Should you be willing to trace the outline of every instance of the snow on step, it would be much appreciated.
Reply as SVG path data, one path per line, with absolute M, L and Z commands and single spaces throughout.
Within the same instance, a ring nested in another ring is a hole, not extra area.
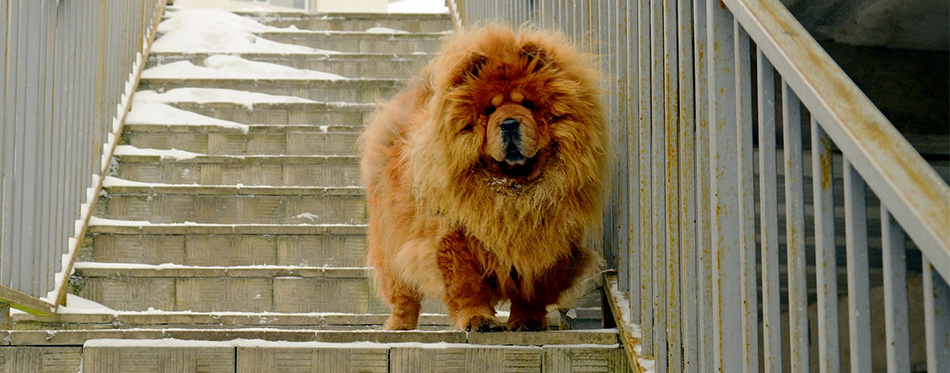
M 310 48 L 324 48 L 345 53 L 408 53 L 421 52 L 430 53 L 438 50 L 446 33 L 386 33 L 364 32 L 314 31 L 289 31 L 283 30 L 259 32 L 255 35 L 280 43 Z
M 286 97 L 294 97 L 318 101 L 364 103 L 373 103 L 393 96 L 405 85 L 405 81 L 393 79 L 324 79 L 320 80 L 306 79 L 268 78 L 250 79 L 242 77 L 230 78 L 213 78 L 185 77 L 179 78 L 170 73 L 168 77 L 162 78 L 143 79 L 140 85 L 140 89 L 151 90 L 161 92 L 173 92 L 184 88 L 201 87 L 205 89 L 215 88 L 268 94 Z
M 212 79 L 216 78 L 233 79 L 297 79 L 320 80 L 346 80 L 345 76 L 318 71 L 294 68 L 272 63 L 249 61 L 237 56 L 225 55 L 213 55 L 204 59 L 202 65 L 196 65 L 189 61 L 180 61 L 146 69 L 142 73 L 142 79 Z
M 392 54 L 368 53 L 370 54 L 348 53 L 322 55 L 291 53 L 241 53 L 241 58 L 251 61 L 262 62 L 291 67 L 298 69 L 309 70 L 331 73 L 347 77 L 367 79 L 407 79 L 407 72 L 420 71 L 434 54 L 419 53 L 403 54 Z M 204 60 L 217 55 L 212 53 L 161 53 L 155 52 L 150 54 L 145 67 L 150 68 L 181 61 L 187 61 L 197 66 L 204 64 Z
M 169 17 L 158 25 L 159 36 L 152 45 L 151 52 L 179 52 L 183 53 L 212 52 L 244 53 L 249 52 L 294 53 L 328 54 L 336 52 L 302 46 L 283 44 L 257 36 L 254 32 L 278 31 L 283 29 L 263 25 L 255 21 L 223 10 L 209 9 L 189 9 L 166 13 Z
M 374 27 L 382 27 L 416 33 L 428 33 L 451 31 L 453 27 L 447 12 L 431 12 L 440 14 L 419 14 L 420 7 L 415 3 L 400 12 L 414 14 L 319 14 L 239 12 L 238 13 L 261 24 L 279 28 L 288 28 L 293 27 L 300 30 L 329 31 L 364 31 Z

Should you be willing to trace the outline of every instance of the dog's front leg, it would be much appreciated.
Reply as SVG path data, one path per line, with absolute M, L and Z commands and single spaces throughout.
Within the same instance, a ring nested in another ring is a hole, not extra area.
M 463 330 L 480 332 L 501 331 L 505 329 L 504 325 L 495 317 L 495 311 L 492 303 L 493 295 L 497 290 L 497 285 L 484 275 L 482 265 L 473 253 L 466 237 L 460 232 L 454 232 L 443 239 L 440 245 L 438 255 L 438 265 L 443 275 L 445 286 L 444 301 L 458 328 Z

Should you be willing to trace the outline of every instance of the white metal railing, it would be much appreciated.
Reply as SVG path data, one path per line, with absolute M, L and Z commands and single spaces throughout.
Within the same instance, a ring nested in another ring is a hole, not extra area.
M 618 274 L 609 284 L 626 345 L 633 357 L 653 359 L 659 371 L 836 371 L 907 370 L 950 371 L 950 189 L 778 0 L 489 1 L 453 1 L 463 27 L 490 20 L 518 26 L 529 21 L 544 27 L 558 28 L 602 60 L 610 118 L 615 125 L 615 171 L 604 223 L 605 257 Z M 910 337 L 919 332 L 926 336 L 923 344 Z M 871 330 L 883 330 L 883 340 Z
M 141 54 L 164 8 L 165 0 L 126 1 L 122 0 L 96 1 L 0 0 L 0 307 L 5 315 L 8 306 L 39 314 L 52 313 L 65 296 L 64 278 L 54 278 L 58 275 L 68 276 L 71 260 L 63 260 L 63 254 L 75 254 L 83 236 L 89 213 L 98 193 L 105 170 L 122 123 L 137 75 L 144 61 Z M 84 196 L 87 205 L 80 207 Z

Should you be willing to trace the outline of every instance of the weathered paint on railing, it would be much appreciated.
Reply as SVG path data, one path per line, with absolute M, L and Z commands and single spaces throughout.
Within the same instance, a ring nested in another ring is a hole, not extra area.
M 455 1 L 462 26 L 493 20 L 517 26 L 527 22 L 559 29 L 601 60 L 610 119 L 615 125 L 615 171 L 604 220 L 605 257 L 619 276 L 608 287 L 624 293 L 611 307 L 629 307 L 629 325 L 621 325 L 624 343 L 639 342 L 635 358 L 654 358 L 658 371 L 767 371 L 908 370 L 950 371 L 950 287 L 950 236 L 943 231 L 950 225 L 950 189 L 777 0 L 733 0 L 521 1 Z M 911 329 L 926 334 L 925 346 L 909 337 Z M 924 324 L 907 314 L 922 307 Z M 886 332 L 886 341 L 871 336 L 872 327 Z M 883 294 L 884 304 L 871 303 L 872 294 Z
M 68 275 L 69 260 L 63 261 L 63 254 L 76 253 L 91 208 L 81 208 L 81 202 L 94 203 L 104 169 L 103 154 L 112 152 L 102 146 L 114 141 L 128 104 L 134 79 L 133 66 L 145 63 L 140 54 L 165 4 L 164 0 L 130 1 L 95 1 L 1 0 L 0 6 L 0 172 L 0 303 L 35 313 L 49 313 L 65 295 L 62 279 L 54 279 L 57 273 Z

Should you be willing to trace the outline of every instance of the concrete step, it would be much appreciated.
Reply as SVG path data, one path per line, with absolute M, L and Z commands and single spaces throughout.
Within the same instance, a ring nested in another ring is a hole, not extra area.
M 562 372 L 573 371 L 604 372 L 630 372 L 623 349 L 618 344 L 615 330 L 580 332 L 508 333 L 415 332 L 348 332 L 303 330 L 291 331 L 162 329 L 129 330 L 2 331 L 8 346 L 0 349 L 0 369 L 8 371 L 57 372 L 99 372 L 160 371 L 167 372 L 217 371 L 230 372 L 293 371 L 324 371 L 331 366 L 336 371 L 400 372 L 437 371 L 462 367 L 504 371 Z M 514 344 L 530 338 L 534 344 Z
M 435 53 L 441 48 L 442 39 L 448 34 L 442 33 L 381 33 L 325 31 L 276 31 L 274 32 L 260 32 L 255 34 L 261 37 L 276 42 L 345 53 L 371 53 L 406 54 L 419 52 L 424 53 Z
M 349 343 L 228 341 L 224 342 L 189 342 L 161 340 L 118 341 L 114 340 L 94 341 L 86 342 L 83 348 L 83 371 L 122 372 L 140 366 L 160 366 L 171 371 L 194 371 L 194 367 L 212 367 L 228 372 L 326 371 L 347 372 L 431 372 L 454 371 L 523 372 L 630 372 L 623 349 L 615 345 L 554 345 L 532 346 L 480 345 L 460 343 L 433 344 L 403 343 Z
M 168 224 L 164 225 L 91 225 L 78 260 L 88 262 L 133 263 L 157 265 L 167 263 L 194 266 L 247 266 L 254 265 L 356 267 L 364 266 L 366 249 L 366 225 L 230 225 Z
M 361 125 L 367 123 L 369 116 L 376 108 L 375 104 L 363 103 L 329 102 L 301 103 L 255 103 L 250 109 L 241 103 L 223 102 L 214 102 L 204 103 L 183 101 L 167 103 L 179 109 L 193 112 L 213 118 L 246 124 L 298 125 L 302 124 L 321 125 L 329 125 L 343 123 L 352 126 Z
M 37 316 L 24 313 L 17 313 L 12 316 L 12 327 L 16 330 L 83 330 L 179 328 L 184 329 L 247 329 L 292 330 L 308 329 L 313 330 L 360 330 L 365 331 L 380 330 L 389 315 L 384 314 L 332 313 L 287 313 L 265 312 L 141 312 L 115 311 L 96 313 L 66 313 L 48 317 Z M 420 318 L 419 330 L 434 331 L 452 330 L 453 321 L 449 316 L 442 314 L 422 314 Z
M 163 184 L 123 185 L 129 182 L 116 182 L 111 178 L 104 182 L 105 195 L 101 196 L 92 215 L 103 218 L 118 220 L 144 221 L 155 223 L 270 224 L 360 224 L 366 222 L 365 193 L 360 187 L 268 187 L 246 186 L 206 186 Z
M 382 27 L 415 33 L 429 33 L 442 32 L 454 29 L 450 17 L 446 14 L 406 14 L 392 13 L 388 14 L 372 13 L 323 14 L 289 13 L 235 12 L 235 13 L 269 26 L 284 28 L 292 26 L 302 30 L 325 31 L 364 31 L 376 27 Z
M 340 313 L 388 313 L 390 309 L 377 298 L 368 278 L 368 269 L 360 267 L 341 268 L 329 267 L 254 266 L 236 267 L 202 267 L 196 266 L 123 264 L 78 262 L 70 281 L 71 289 L 81 297 L 95 301 L 115 310 L 128 311 L 145 311 L 150 310 L 208 312 L 266 312 L 299 313 L 327 312 Z M 445 313 L 441 302 L 432 301 L 423 306 L 425 313 Z
M 432 343 L 437 345 L 446 343 L 485 346 L 513 345 L 530 346 L 564 345 L 615 346 L 619 341 L 616 329 L 572 330 L 568 331 L 471 333 L 455 330 L 407 331 L 357 330 L 296 329 L 292 330 L 260 328 L 256 329 L 205 329 L 183 328 L 140 328 L 136 329 L 95 329 L 51 331 L 47 330 L 0 330 L 0 336 L 7 345 L 16 346 L 23 345 L 46 346 L 83 345 L 86 341 L 108 339 L 129 343 L 140 340 L 174 339 L 180 341 L 222 341 L 238 343 L 241 338 L 251 343 L 270 341 L 336 343 L 366 342 L 371 343 Z
M 180 88 L 216 88 L 297 97 L 317 101 L 363 103 L 374 103 L 381 100 L 391 98 L 405 85 L 405 81 L 396 79 L 351 79 L 329 80 L 297 79 L 228 79 L 220 78 L 198 79 L 178 79 L 170 78 L 143 78 L 139 85 L 139 90 L 153 90 L 160 92 Z
M 366 79 L 404 79 L 421 70 L 431 58 L 436 55 L 416 52 L 412 54 L 362 54 L 352 53 L 330 54 L 283 54 L 261 53 L 242 53 L 241 58 L 252 61 L 278 64 L 295 68 L 326 72 L 348 77 L 358 77 Z M 195 65 L 204 66 L 204 61 L 212 54 L 204 53 L 185 54 L 173 53 L 151 53 L 146 63 L 146 68 L 181 61 L 188 61 Z
M 199 156 L 194 158 L 179 160 L 164 159 L 160 156 L 136 155 L 116 156 L 119 165 L 115 175 L 120 178 L 137 182 L 212 185 L 279 186 L 358 186 L 360 177 L 358 156 L 353 155 L 345 156 Z
M 175 149 L 210 155 L 291 155 L 295 156 L 314 155 L 330 156 L 335 155 L 357 155 L 357 143 L 362 126 L 315 126 L 299 125 L 295 126 L 257 125 L 248 126 L 246 131 L 241 129 L 210 125 L 145 125 L 127 124 L 123 130 L 121 143 L 144 149 Z

